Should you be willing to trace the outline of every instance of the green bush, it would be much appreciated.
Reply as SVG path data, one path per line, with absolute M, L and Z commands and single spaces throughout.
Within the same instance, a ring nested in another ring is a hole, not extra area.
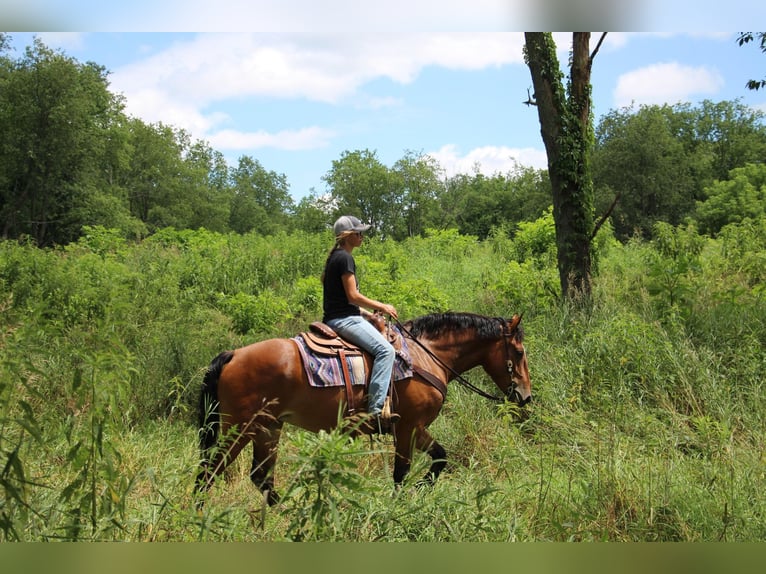
M 0 535 L 6 540 L 393 540 L 411 541 L 604 540 L 760 540 L 764 537 L 761 459 L 766 408 L 763 379 L 766 362 L 765 231 L 762 221 L 746 220 L 724 227 L 716 238 L 703 237 L 692 226 L 660 226 L 653 241 L 614 242 L 607 226 L 597 235 L 593 304 L 586 308 L 561 302 L 549 214 L 510 233 L 498 230 L 485 242 L 448 231 L 396 242 L 367 238 L 357 256 L 362 291 L 397 306 L 403 319 L 449 309 L 507 316 L 522 311 L 534 399 L 521 419 L 510 405 L 490 403 L 453 383 L 431 434 L 447 449 L 448 469 L 432 489 L 416 488 L 431 460 L 419 453 L 402 488 L 392 490 L 392 445 L 384 439 L 369 446 L 335 431 L 319 435 L 284 427 L 277 474 L 284 501 L 279 508 L 263 509 L 249 478 L 249 460 L 242 456 L 215 488 L 202 512 L 193 511 L 192 480 L 198 465 L 196 411 L 200 381 L 209 361 L 220 352 L 260 339 L 291 334 L 321 314 L 321 270 L 333 238 L 326 233 L 295 233 L 271 237 L 167 229 L 135 244 L 109 229 L 89 228 L 77 244 L 46 251 L 21 242 L 0 242 Z M 495 393 L 493 383 L 477 368 L 466 375 L 471 382 Z

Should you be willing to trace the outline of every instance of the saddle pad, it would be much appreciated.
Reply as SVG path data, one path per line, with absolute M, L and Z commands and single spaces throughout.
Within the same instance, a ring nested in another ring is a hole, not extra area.
M 321 387 L 342 386 L 344 385 L 341 361 L 339 356 L 320 356 L 312 352 L 307 346 L 302 336 L 299 335 L 293 338 L 297 345 L 310 386 Z M 346 358 L 352 385 L 366 385 L 366 370 L 363 356 L 347 356 Z M 394 364 L 393 375 L 394 380 L 399 380 L 411 378 L 413 373 L 405 344 L 401 353 L 398 353 Z

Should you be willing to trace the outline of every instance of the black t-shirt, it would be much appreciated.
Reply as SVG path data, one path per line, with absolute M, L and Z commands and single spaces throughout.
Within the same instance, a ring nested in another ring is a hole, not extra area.
M 342 281 L 342 276 L 347 273 L 353 274 L 356 282 L 355 262 L 351 254 L 343 249 L 336 249 L 330 256 L 326 264 L 323 288 L 323 323 L 330 320 L 360 314 L 360 307 L 349 303 Z

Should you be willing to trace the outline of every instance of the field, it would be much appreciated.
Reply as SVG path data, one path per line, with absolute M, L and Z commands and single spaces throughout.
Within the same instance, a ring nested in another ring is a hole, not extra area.
M 653 241 L 616 242 L 606 227 L 598 237 L 592 301 L 560 302 L 550 216 L 522 226 L 512 238 L 499 231 L 485 241 L 446 230 L 398 242 L 369 239 L 356 253 L 363 292 L 396 305 L 402 319 L 447 309 L 496 316 L 523 313 L 534 399 L 522 418 L 508 405 L 496 405 L 453 383 L 432 433 L 448 451 L 449 467 L 432 489 L 415 486 L 429 462 L 419 457 L 403 489 L 393 490 L 391 439 L 350 439 L 339 431 L 315 435 L 290 427 L 283 435 L 275 478 L 283 502 L 268 509 L 248 478 L 249 452 L 214 487 L 202 512 L 196 512 L 193 485 L 198 465 L 196 406 L 203 371 L 217 352 L 259 339 L 296 334 L 321 315 L 320 269 L 333 238 L 327 234 L 242 235 L 168 229 L 135 244 L 104 228 L 92 228 L 77 244 L 45 250 L 18 242 L 0 242 L 0 533 L 3 540 L 158 541 L 760 541 L 766 537 L 765 453 L 766 231 L 763 223 L 730 225 L 714 240 L 688 227 L 659 226 Z M 491 391 L 489 378 L 479 371 L 468 373 L 472 383 Z

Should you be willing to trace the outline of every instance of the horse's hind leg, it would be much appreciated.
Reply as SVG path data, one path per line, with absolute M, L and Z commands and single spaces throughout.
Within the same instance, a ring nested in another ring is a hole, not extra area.
M 203 493 L 207 492 L 211 487 L 216 477 L 222 473 L 237 457 L 240 452 L 251 438 L 239 432 L 236 436 L 229 437 L 225 435 L 226 439 L 221 439 L 218 444 L 210 449 L 210 457 L 202 461 L 201 465 L 201 469 L 196 479 L 198 492 Z
M 279 496 L 274 489 L 274 475 L 273 471 L 277 456 L 277 449 L 281 433 L 281 425 L 269 428 L 260 428 L 252 439 L 253 443 L 253 459 L 249 477 L 253 483 L 265 495 L 269 505 L 273 505 L 279 501 Z

